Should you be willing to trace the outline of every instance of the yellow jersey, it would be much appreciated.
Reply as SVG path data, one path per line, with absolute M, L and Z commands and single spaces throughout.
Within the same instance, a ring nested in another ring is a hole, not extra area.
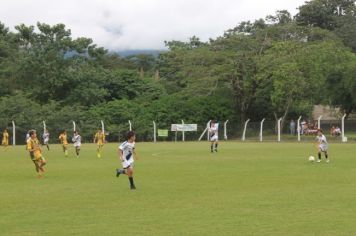
M 29 138 L 27 141 L 27 151 L 28 149 L 31 154 L 32 152 L 35 159 L 36 160 L 40 159 L 42 156 L 42 152 L 40 147 L 40 143 L 38 139 L 36 137 L 35 139 Z
M 63 133 L 61 134 L 60 134 L 59 138 L 61 142 L 62 145 L 68 145 L 67 136 L 67 135 Z
M 2 137 L 2 145 L 8 145 L 9 141 L 9 135 L 7 131 L 5 132 L 3 132 Z
M 106 134 L 97 132 L 95 135 L 95 138 L 94 138 L 96 141 L 98 145 L 103 145 L 103 144 L 105 141 L 105 135 Z

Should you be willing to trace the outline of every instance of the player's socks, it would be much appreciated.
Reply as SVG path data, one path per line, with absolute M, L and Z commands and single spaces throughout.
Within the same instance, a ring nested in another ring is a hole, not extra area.
M 211 145 L 211 153 L 213 153 L 213 145 Z
M 318 159 L 321 160 L 321 153 L 318 153 Z
M 130 187 L 132 189 L 136 189 L 136 186 L 135 188 L 133 177 L 129 177 Z
M 215 152 L 217 152 L 217 150 L 218 144 L 215 144 Z
M 116 169 L 116 177 L 119 177 L 120 174 L 125 174 L 125 170 L 123 169 Z
M 68 151 L 66 149 L 65 151 L 64 154 L 65 152 L 65 157 L 68 157 Z
M 325 153 L 326 162 L 329 163 L 328 154 Z
M 46 145 L 49 152 L 50 148 L 49 150 L 49 145 Z

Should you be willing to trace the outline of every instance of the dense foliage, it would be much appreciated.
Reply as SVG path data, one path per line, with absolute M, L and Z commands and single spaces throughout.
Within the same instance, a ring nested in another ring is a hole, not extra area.
M 16 121 L 19 135 L 23 135 L 30 128 L 40 129 L 44 119 L 55 136 L 62 128 L 71 129 L 71 121 L 75 120 L 79 129 L 88 142 L 92 135 L 100 126 L 100 120 L 104 120 L 110 133 L 109 139 L 113 141 L 121 137 L 128 126 L 127 121 L 131 120 L 142 141 L 151 139 L 152 121 L 156 121 L 160 128 L 167 128 L 172 124 L 183 120 L 201 125 L 210 119 L 224 120 L 229 119 L 232 125 L 242 124 L 248 117 L 254 120 L 288 118 L 297 114 L 309 116 L 314 104 L 327 104 L 339 107 L 348 114 L 356 110 L 356 9 L 354 0 L 313 0 L 300 7 L 298 13 L 294 18 L 285 10 L 277 11 L 275 15 L 271 15 L 253 22 L 242 22 L 233 29 L 229 29 L 221 36 L 208 42 L 201 42 L 198 37 L 193 37 L 187 42 L 175 41 L 165 42 L 169 50 L 156 57 L 149 55 L 139 55 L 122 57 L 96 45 L 88 38 L 72 39 L 70 30 L 61 24 L 51 26 L 43 23 L 37 23 L 37 30 L 34 26 L 18 25 L 13 33 L 0 21 L 0 127 L 10 127 L 12 119 Z

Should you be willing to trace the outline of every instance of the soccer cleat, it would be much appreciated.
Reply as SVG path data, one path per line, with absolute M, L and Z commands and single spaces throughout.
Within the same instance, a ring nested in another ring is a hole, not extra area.
M 216 150 L 215 148 L 215 152 L 218 152 L 217 148 Z
M 331 161 L 328 159 L 327 158 L 326 163 L 329 163 Z
M 136 190 L 136 187 L 134 186 L 130 186 L 131 191 L 132 190 Z
M 98 153 L 97 156 L 99 158 L 101 158 L 101 154 Z
M 320 163 L 321 162 L 320 158 L 318 161 L 317 159 L 317 163 Z
M 116 169 L 116 177 L 119 177 L 121 173 L 120 174 L 119 169 Z

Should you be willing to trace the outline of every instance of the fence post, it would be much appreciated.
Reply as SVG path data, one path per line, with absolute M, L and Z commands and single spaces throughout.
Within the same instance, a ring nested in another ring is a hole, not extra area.
M 321 114 L 318 118 L 318 129 L 320 129 L 320 123 L 322 116 Z
M 346 115 L 345 113 L 342 118 L 342 142 L 347 142 L 347 138 L 345 136 L 345 129 L 344 131 L 345 127 L 345 124 L 344 126 Z
M 105 134 L 105 128 L 103 120 L 101 120 L 102 133 Z
M 132 131 L 132 124 L 130 120 L 128 121 L 129 125 L 129 131 Z
M 226 120 L 224 123 L 224 139 L 227 140 L 227 124 L 229 121 L 230 120 Z
M 264 141 L 263 140 L 263 126 L 265 119 L 264 117 L 262 121 L 261 120 L 260 129 L 260 133 L 259 138 L 260 136 L 260 142 Z
M 209 141 L 209 131 L 211 120 L 209 120 L 209 122 L 207 124 L 207 130 L 206 128 L 207 132 L 207 141 Z
M 15 123 L 16 122 L 12 121 L 13 131 L 13 146 L 17 145 L 16 144 L 16 128 Z
M 182 134 L 182 140 L 184 143 L 185 139 L 185 134 L 184 129 L 183 127 Z M 183 125 L 184 125 L 184 121 L 182 120 L 181 120 Z
M 278 131 L 278 142 L 282 141 L 281 140 L 281 124 L 282 118 L 278 119 L 278 125 L 277 123 Z
M 247 125 L 250 120 L 249 118 L 245 123 L 244 125 L 244 129 L 242 137 L 242 141 L 245 141 L 245 137 L 246 133 Z
M 73 125 L 73 130 L 75 133 L 76 129 L 76 125 L 75 121 L 72 121 Z
M 301 140 L 300 134 L 301 132 L 300 121 L 302 117 L 303 116 L 299 116 L 298 120 L 297 121 L 297 132 L 298 142 L 302 141 Z
M 44 120 L 43 122 L 43 133 L 44 133 L 46 129 L 46 124 Z
M 153 122 L 153 139 L 155 143 L 156 141 L 156 124 L 154 120 Z

